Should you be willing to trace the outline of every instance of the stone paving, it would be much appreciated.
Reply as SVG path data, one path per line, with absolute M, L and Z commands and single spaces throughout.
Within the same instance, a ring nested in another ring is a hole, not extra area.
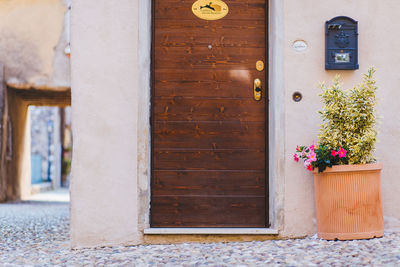
M 68 202 L 45 202 L 30 201 L 21 203 L 0 204 L 0 266 L 400 266 L 400 233 L 386 233 L 384 238 L 358 241 L 329 241 L 319 240 L 315 236 L 303 239 L 267 241 L 261 242 L 245 242 L 202 244 L 198 243 L 171 245 L 151 245 L 75 250 L 69 250 L 69 226 L 68 221 L 69 213 Z

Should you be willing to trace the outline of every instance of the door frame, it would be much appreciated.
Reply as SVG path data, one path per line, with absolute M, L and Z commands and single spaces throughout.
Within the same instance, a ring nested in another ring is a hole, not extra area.
M 283 230 L 284 215 L 283 211 L 284 189 L 285 142 L 284 135 L 285 129 L 284 112 L 285 108 L 283 70 L 284 64 L 283 57 L 284 53 L 283 22 L 284 7 L 281 0 L 267 0 L 266 13 L 267 28 L 266 39 L 267 43 L 266 60 L 266 80 L 268 84 L 267 121 L 266 142 L 268 149 L 266 155 L 267 185 L 268 195 L 267 206 L 269 213 L 268 219 L 270 227 L 267 229 Z M 137 176 L 139 200 L 137 204 L 138 212 L 138 220 L 139 231 L 145 232 L 145 229 L 150 229 L 151 170 L 151 130 L 150 126 L 151 106 L 151 93 L 152 89 L 151 78 L 152 37 L 153 33 L 152 20 L 152 1 L 144 0 L 139 0 L 138 16 L 139 22 L 139 44 L 137 48 L 140 87 L 139 94 L 137 141 L 138 147 Z M 232 229 L 232 234 L 238 234 Z

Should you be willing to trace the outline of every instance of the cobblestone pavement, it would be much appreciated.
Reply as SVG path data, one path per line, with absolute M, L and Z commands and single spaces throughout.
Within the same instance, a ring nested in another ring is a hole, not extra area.
M 156 245 L 86 249 L 74 251 L 69 249 L 68 203 L 55 203 L 35 202 L 31 201 L 17 204 L 0 204 L 0 266 L 166 266 L 400 266 L 400 233 L 387 233 L 383 238 L 359 241 L 325 241 L 312 237 L 304 239 L 255 242 L 246 242 L 202 244 Z

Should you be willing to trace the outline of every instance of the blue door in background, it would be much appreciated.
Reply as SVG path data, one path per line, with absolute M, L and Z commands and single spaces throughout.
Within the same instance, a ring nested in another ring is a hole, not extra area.
M 42 156 L 39 154 L 32 154 L 31 157 L 31 184 L 36 184 L 41 183 L 43 182 L 42 175 Z

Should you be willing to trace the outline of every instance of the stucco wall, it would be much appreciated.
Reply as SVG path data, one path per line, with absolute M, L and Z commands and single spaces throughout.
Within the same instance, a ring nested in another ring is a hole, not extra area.
M 383 185 L 384 214 L 389 227 L 393 228 L 400 217 L 400 188 L 396 173 L 400 172 L 395 153 L 400 148 L 398 143 L 400 121 L 395 114 L 400 107 L 396 100 L 399 96 L 400 79 L 396 73 L 396 67 L 400 67 L 400 51 L 396 44 L 400 41 L 400 37 L 395 34 L 397 11 L 400 7 L 399 1 L 357 0 L 320 1 L 316 0 L 271 0 L 270 35 L 270 180 L 273 227 L 280 229 L 280 237 L 298 237 L 315 233 L 313 189 L 312 176 L 299 164 L 294 163 L 291 156 L 297 144 L 308 144 L 317 139 L 318 126 L 320 122 L 317 111 L 321 108 L 318 83 L 322 81 L 330 81 L 337 73 L 341 74 L 347 88 L 361 81 L 361 76 L 371 64 L 377 67 L 379 107 L 382 118 L 376 156 L 384 164 Z M 148 59 L 144 54 L 148 53 L 149 45 L 145 31 L 140 27 L 138 11 L 145 12 L 139 7 L 140 0 L 131 1 L 123 0 L 116 5 L 104 0 L 74 1 L 72 12 L 72 92 L 74 144 L 74 158 L 72 168 L 71 195 L 71 242 L 73 247 L 119 244 L 136 244 L 143 242 L 142 229 L 148 225 L 148 155 L 148 90 Z M 324 71 L 324 22 L 338 15 L 347 15 L 359 21 L 359 57 L 360 71 Z M 295 52 L 291 46 L 295 40 L 303 40 L 309 45 L 305 52 Z M 290 97 L 295 90 L 303 93 L 303 100 L 296 104 Z
M 285 169 L 285 222 L 283 234 L 287 236 L 299 236 L 314 233 L 315 227 L 312 223 L 314 216 L 314 207 L 312 177 L 301 165 L 292 161 L 292 154 L 297 144 L 310 144 L 313 140 L 317 140 L 320 119 L 317 112 L 321 107 L 318 84 L 323 81 L 329 82 L 337 74 L 341 74 L 346 88 L 350 88 L 361 81 L 362 75 L 371 66 L 375 66 L 378 70 L 376 75 L 378 82 L 379 113 L 382 117 L 381 121 L 376 154 L 377 159 L 385 165 L 382 175 L 384 217 L 387 229 L 393 229 L 399 226 L 400 210 L 400 182 L 398 175 L 400 168 L 396 155 L 400 148 L 400 120 L 397 114 L 400 109 L 400 104 L 397 100 L 400 96 L 400 78 L 396 72 L 400 65 L 400 49 L 398 45 L 400 37 L 396 32 L 400 24 L 398 20 L 398 11 L 400 7 L 400 2 L 395 0 L 380 1 L 376 0 L 346 0 L 328 1 L 306 0 L 302 1 L 286 0 L 284 4 L 284 37 L 285 55 L 284 59 L 285 99 L 286 114 L 285 119 L 285 154 L 286 158 Z M 353 71 L 325 71 L 324 66 L 324 22 L 338 15 L 343 15 L 351 17 L 359 22 L 359 61 L 360 69 Z M 295 40 L 305 40 L 309 48 L 304 52 L 297 52 L 293 50 L 292 45 Z M 290 97 L 296 90 L 303 93 L 303 100 L 296 104 Z
M 65 18 L 66 6 L 70 0 L 6 0 L 0 2 L 0 62 L 5 65 L 6 79 L 9 84 L 28 85 L 41 88 L 42 87 L 57 89 L 59 87 L 70 87 L 69 59 L 64 53 L 68 38 L 65 33 L 64 22 Z
M 137 244 L 141 237 L 138 230 L 137 171 L 137 135 L 139 80 L 138 65 L 138 1 L 122 0 L 117 3 L 104 0 L 73 1 L 72 12 L 71 38 L 72 88 L 72 113 L 74 146 L 71 179 L 71 243 L 73 247 L 115 244 Z

